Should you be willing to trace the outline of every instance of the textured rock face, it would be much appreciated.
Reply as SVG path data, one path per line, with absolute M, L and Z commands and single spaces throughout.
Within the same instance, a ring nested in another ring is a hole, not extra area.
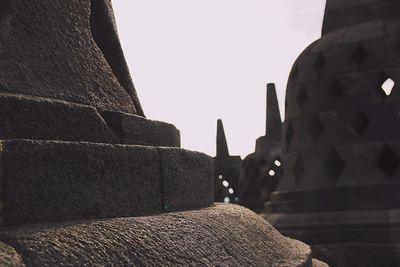
M 90 0 L 55 1 L 40 0 L 36 1 L 24 0 L 3 0 L 1 4 L 0 21 L 0 92 L 5 92 L 58 99 L 76 103 L 90 105 L 102 111 L 107 110 L 131 113 L 141 113 L 140 105 L 133 87 L 126 89 L 122 86 L 130 82 L 122 81 L 122 77 L 127 77 L 128 73 L 120 74 L 114 74 L 110 65 L 117 65 L 118 58 L 114 64 L 109 64 L 98 46 L 102 47 L 100 34 L 96 34 L 99 44 L 97 44 L 92 36 L 92 32 L 102 25 L 91 18 L 91 11 L 98 12 L 92 15 L 95 19 L 102 10 L 101 8 L 91 9 Z M 113 51 L 122 53 L 117 49 L 108 48 L 106 55 Z M 109 39 L 116 38 L 109 29 Z M 107 12 L 108 5 L 104 4 L 103 13 Z M 110 19 L 112 14 L 108 14 Z M 116 77 L 120 77 L 119 81 Z
M 11 247 L 2 242 L 0 242 L 0 253 L 1 265 L 5 267 L 25 267 L 26 265 L 24 264 L 22 259 L 20 255 Z
M 213 203 L 212 159 L 206 155 L 181 149 L 115 145 L 69 142 L 19 140 L 1 142 L 0 164 L 2 172 L 2 219 L 7 224 L 39 223 L 79 219 L 135 216 L 166 211 L 207 207 Z
M 18 248 L 18 252 L 27 266 L 41 266 L 64 265 L 75 266 L 79 265 L 96 266 L 102 265 L 125 266 L 232 266 L 311 267 L 311 252 L 309 247 L 300 242 L 283 237 L 272 227 L 260 217 L 248 210 L 234 205 L 216 205 L 218 206 L 201 210 L 166 214 L 158 216 L 101 220 L 68 224 L 36 225 L 22 227 L 18 229 L 10 229 L 0 234 L 5 243 L 13 247 Z
M 397 220 L 400 203 L 397 199 L 400 186 L 400 152 L 399 148 L 400 130 L 399 104 L 400 60 L 399 42 L 400 32 L 399 2 L 383 0 L 359 1 L 328 0 L 322 38 L 309 46 L 300 56 L 295 63 L 290 76 L 287 89 L 287 106 L 283 134 L 284 138 L 283 177 L 267 205 L 268 219 L 279 229 L 288 235 L 320 247 L 343 247 L 343 253 L 336 250 L 332 255 L 345 255 L 330 258 L 328 263 L 334 266 L 364 266 L 368 262 L 374 266 L 398 266 L 398 227 Z M 372 247 L 380 253 L 368 253 Z M 324 249 L 317 249 L 323 254 Z
M 343 28 L 325 35 L 306 49 L 296 62 L 291 73 L 287 91 L 287 108 L 284 126 L 284 175 L 278 187 L 278 191 L 332 189 L 340 187 L 397 185 L 400 180 L 399 166 L 400 158 L 396 143 L 400 136 L 399 111 L 400 95 L 398 91 L 400 55 L 398 49 L 398 38 L 400 34 L 400 18 L 392 18 L 372 21 Z M 372 205 L 376 205 L 376 199 L 364 199 Z M 391 89 L 386 91 L 385 86 Z
M 300 242 L 283 237 L 260 217 L 245 209 L 235 206 L 219 206 L 201 210 L 166 214 L 167 212 L 207 208 L 213 205 L 214 189 L 212 158 L 204 154 L 181 149 L 179 132 L 173 125 L 145 119 L 126 65 L 116 31 L 110 0 L 1 0 L 0 5 L 0 239 L 0 266 L 186 266 L 191 265 L 220 266 L 288 266 L 311 267 L 310 248 Z

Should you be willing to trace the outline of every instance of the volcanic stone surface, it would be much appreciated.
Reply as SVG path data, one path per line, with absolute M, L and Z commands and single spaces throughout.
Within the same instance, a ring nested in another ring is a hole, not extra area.
M 21 257 L 15 250 L 15 249 L 0 241 L 0 252 L 1 266 L 6 267 L 22 267 L 26 266 L 23 262 L 22 258 Z
M 96 108 L 86 105 L 40 97 L 4 93 L 0 93 L 0 139 L 25 139 L 48 140 L 73 141 L 82 141 L 102 143 L 114 143 L 142 145 L 180 147 L 180 134 L 178 129 L 174 125 L 163 122 L 150 120 L 137 115 L 117 112 L 105 112 L 99 113 Z
M 113 15 L 106 2 L 101 8 L 91 4 L 91 0 L 74 0 L 53 2 L 46 0 L 3 0 L 1 4 L 0 21 L 0 91 L 52 98 L 82 104 L 90 105 L 102 111 L 107 110 L 139 114 L 141 109 L 132 84 L 130 89 L 125 89 L 121 84 L 127 83 L 119 81 L 113 71 L 101 49 L 101 37 L 97 34 L 97 44 L 92 35 L 100 25 L 96 21 L 96 16 L 101 16 L 98 9 L 102 10 L 106 19 Z M 116 33 L 110 29 L 109 39 L 116 38 Z
M 189 211 L 165 214 L 159 216 L 109 219 L 58 224 L 38 225 L 28 225 L 14 229 L 4 229 L 0 231 L 1 240 L 18 251 L 27 266 L 102 266 L 106 265 L 119 266 L 258 266 L 281 267 L 306 267 L 311 266 L 310 249 L 306 244 L 284 237 L 264 220 L 253 212 L 239 206 L 228 204 L 219 204 L 213 207 L 195 211 Z
M 35 223 L 79 219 L 134 216 L 170 210 L 176 210 L 206 207 L 213 203 L 213 179 L 212 158 L 203 154 L 180 149 L 140 146 L 100 144 L 79 142 L 16 140 L 1 142 L 0 164 L 2 187 L 1 203 L 3 221 L 8 224 Z
M 305 49 L 295 62 L 289 78 L 286 99 L 287 105 L 283 130 L 283 175 L 267 206 L 268 220 L 284 234 L 303 241 L 315 248 L 314 254 L 332 266 L 343 267 L 373 266 L 388 267 L 400 265 L 399 240 L 399 223 L 390 215 L 400 208 L 398 199 L 400 184 L 400 108 L 400 52 L 399 48 L 400 28 L 400 2 L 391 0 L 327 0 L 322 37 Z

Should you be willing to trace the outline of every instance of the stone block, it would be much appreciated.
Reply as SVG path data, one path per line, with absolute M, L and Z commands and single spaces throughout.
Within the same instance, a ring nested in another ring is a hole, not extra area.
M 137 216 L 171 210 L 178 210 L 208 207 L 213 203 L 214 189 L 212 158 L 201 153 L 175 148 L 171 148 L 124 145 L 114 145 L 78 142 L 12 140 L 1 142 L 0 162 L 2 193 L 1 197 L 2 209 L 2 218 L 6 225 L 84 219 Z
M 125 113 L 115 112 L 102 112 L 102 116 L 113 130 L 120 138 L 121 142 L 127 144 L 133 144 L 157 146 L 180 147 L 180 134 L 178 129 L 173 125 L 168 123 L 146 119 L 142 117 Z
M 159 157 L 156 149 L 151 147 L 112 145 L 70 142 L 16 140 L 18 141 L 3 141 L 1 154 L 2 184 L 2 216 L 5 223 L 10 224 L 32 223 L 94 218 L 134 216 L 157 212 L 161 212 L 161 193 Z
M 163 181 L 163 188 L 164 206 L 165 210 L 179 210 L 185 208 L 197 208 L 211 205 L 214 200 L 214 187 L 213 166 L 213 162 L 212 158 L 202 153 L 187 151 L 188 150 L 169 148 L 159 148 L 161 164 L 161 173 Z
M 51 99 L 38 97 L 0 93 L 0 139 L 26 139 L 49 140 L 72 141 L 82 141 L 108 143 L 117 143 L 118 139 L 109 128 L 95 108 L 89 106 Z

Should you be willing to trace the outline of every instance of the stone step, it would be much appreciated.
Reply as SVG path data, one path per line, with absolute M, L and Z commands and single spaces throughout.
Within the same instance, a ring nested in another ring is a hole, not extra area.
M 153 145 L 157 146 L 180 147 L 180 135 L 179 130 L 176 129 L 174 125 L 164 122 L 151 120 L 138 116 L 126 113 L 106 111 L 101 113 L 102 117 L 113 131 L 119 138 L 121 143 L 128 144 Z
M 201 153 L 175 148 L 123 145 L 115 145 L 79 142 L 16 140 L 0 141 L 0 165 L 2 217 L 5 224 L 17 224 L 47 222 L 82 219 L 135 216 L 170 211 L 207 207 L 213 203 L 213 171 L 212 158 Z
M 104 111 L 99 113 L 96 108 L 86 105 L 40 97 L 14 94 L 0 93 L 0 139 L 24 139 L 47 140 L 76 141 L 82 141 L 104 143 L 113 143 L 158 146 L 180 147 L 180 138 L 179 131 L 171 124 L 147 119 L 143 117 L 125 113 Z

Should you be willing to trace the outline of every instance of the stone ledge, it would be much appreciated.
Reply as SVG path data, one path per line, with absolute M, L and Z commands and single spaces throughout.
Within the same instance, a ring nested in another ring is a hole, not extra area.
M 399 224 L 400 218 L 400 214 L 398 210 L 375 210 L 373 211 L 358 211 L 314 213 L 283 214 L 262 214 L 263 219 L 264 218 L 286 236 L 300 240 L 309 244 L 339 244 L 343 243 L 386 244 L 400 244 L 400 228 Z
M 38 97 L 0 93 L 0 139 L 26 139 L 49 140 L 80 141 L 86 141 L 104 143 L 118 143 L 117 138 L 108 127 L 95 108 L 89 106 L 51 99 Z
M 47 140 L 76 141 L 81 141 L 103 143 L 115 143 L 139 145 L 164 146 L 180 147 L 180 136 L 179 132 L 173 124 L 150 120 L 139 116 L 125 113 L 105 111 L 100 114 L 95 107 L 47 98 L 15 94 L 0 93 L 0 139 L 24 139 Z
M 106 111 L 101 113 L 102 117 L 107 123 L 116 135 L 120 138 L 120 142 L 126 144 L 150 145 L 155 146 L 180 147 L 180 134 L 178 129 L 174 125 L 164 122 L 151 120 L 135 115 L 118 112 L 110 112 Z
M 115 145 L 75 142 L 13 140 L 1 142 L 0 168 L 2 172 L 2 216 L 5 224 L 17 224 L 47 222 L 81 219 L 119 217 L 135 216 L 162 212 L 166 210 L 181 210 L 206 207 L 213 203 L 213 183 L 212 158 L 200 153 L 179 149 L 124 145 Z
M 218 204 L 214 207 L 193 211 L 179 212 L 147 217 L 108 219 L 45 225 L 29 225 L 22 227 L 4 229 L 0 230 L 0 239 L 17 249 L 27 266 L 103 266 L 111 263 L 117 266 L 258 266 L 281 267 L 311 267 L 311 252 L 309 247 L 301 242 L 284 237 L 263 219 L 249 210 L 239 206 L 228 204 Z

